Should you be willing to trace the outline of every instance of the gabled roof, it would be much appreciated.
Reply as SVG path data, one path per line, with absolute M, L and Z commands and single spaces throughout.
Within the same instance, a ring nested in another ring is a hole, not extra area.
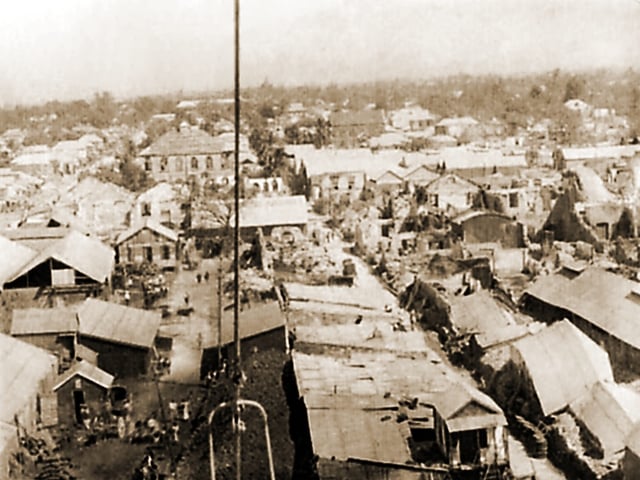
M 76 376 L 79 376 L 105 389 L 109 389 L 113 382 L 114 376 L 94 365 L 84 360 L 82 360 L 65 372 L 59 376 L 52 390 L 55 392 L 70 380 Z
M 223 152 L 223 144 L 215 138 L 202 130 L 194 128 L 185 128 L 180 130 L 170 130 L 159 138 L 152 144 L 141 152 L 139 156 L 158 156 L 181 155 L 214 154 Z
M 81 234 L 75 231 L 70 231 L 66 236 L 48 247 L 15 272 L 6 282 L 10 282 L 22 276 L 49 259 L 53 259 L 74 269 L 99 283 L 105 282 L 111 273 L 114 265 L 114 254 L 113 250 L 98 240 Z
M 80 335 L 132 346 L 144 348 L 152 348 L 161 322 L 161 313 L 154 311 L 149 311 L 125 306 L 88 297 L 78 310 L 79 330 Z
M 446 422 L 449 432 L 454 432 L 506 425 L 507 421 L 500 407 L 487 395 L 474 388 L 461 383 L 453 383 L 448 389 L 428 396 L 427 402 L 433 405 L 436 410 Z M 424 396 L 421 401 L 425 400 Z
M 597 382 L 588 393 L 571 404 L 571 408 L 574 413 L 599 440 L 607 456 L 623 450 L 625 446 L 625 440 L 632 430 L 634 425 L 640 421 L 640 393 L 626 386 L 608 382 Z
M 474 191 L 480 188 L 477 184 L 460 176 L 453 173 L 447 173 L 441 175 L 428 184 L 427 185 L 427 190 L 431 192 L 439 192 L 444 190 L 448 191 L 455 190 Z
M 17 242 L 10 240 L 4 236 L 0 236 L 0 286 L 5 284 L 8 278 L 20 267 L 26 263 L 37 254 L 35 251 L 28 247 L 24 246 Z
M 428 183 L 438 178 L 439 178 L 440 174 L 432 170 L 425 165 L 420 165 L 404 176 L 405 180 L 413 182 L 421 182 Z
M 34 402 L 37 394 L 41 391 L 42 384 L 54 379 L 57 369 L 57 360 L 55 356 L 40 348 L 7 335 L 0 333 L 0 363 L 2 370 L 0 377 L 0 422 L 14 425 L 14 416 L 23 410 L 28 403 Z
M 387 170 L 378 177 L 374 179 L 375 183 L 379 185 L 398 184 L 403 184 L 403 177 L 391 170 Z
M 138 225 L 131 228 L 121 233 L 117 238 L 116 245 L 120 244 L 134 236 L 144 229 L 147 229 L 164 237 L 173 242 L 177 242 L 178 238 L 178 234 L 172 230 L 153 220 L 149 217 L 146 217 L 144 221 Z
M 572 280 L 567 279 L 557 274 L 541 279 L 525 291 L 526 294 L 554 306 L 567 310 L 582 318 L 627 344 L 640 350 L 640 283 L 598 268 L 589 268 Z
M 537 394 L 543 413 L 549 415 L 559 411 L 590 391 L 594 384 L 600 381 L 614 381 L 608 354 L 568 320 L 562 320 L 542 330 L 536 334 L 525 337 L 515 342 L 512 347 L 518 351 L 524 363 Z
M 15 336 L 52 333 L 75 333 L 78 328 L 77 316 L 74 308 L 58 307 L 56 308 L 36 308 L 14 309 L 12 313 L 11 334 Z
M 271 302 L 271 303 L 255 305 L 239 312 L 239 334 L 241 339 L 245 339 L 269 332 L 279 328 L 284 328 L 285 322 L 284 316 L 277 302 Z M 234 338 L 234 333 L 233 310 L 223 311 L 221 337 L 222 345 L 227 345 L 233 342 Z M 217 346 L 217 327 L 214 326 L 211 338 L 205 340 L 204 348 L 211 348 Z
M 241 203 L 240 210 L 240 228 L 254 227 L 277 226 L 306 224 L 308 221 L 308 209 L 306 199 L 304 195 L 291 196 L 257 197 Z M 232 215 L 230 221 L 231 226 L 235 225 L 235 215 Z

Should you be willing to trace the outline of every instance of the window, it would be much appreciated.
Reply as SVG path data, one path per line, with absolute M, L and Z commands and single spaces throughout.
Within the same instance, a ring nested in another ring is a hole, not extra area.
M 517 192 L 511 192 L 513 193 L 509 193 L 509 207 L 512 208 L 517 208 L 519 203 L 518 194 Z
M 147 158 L 144 162 L 144 168 L 147 172 L 152 170 L 152 164 L 151 160 Z
M 165 260 L 169 260 L 171 255 L 171 250 L 169 245 L 163 245 L 162 248 L 162 259 Z
M 211 156 L 207 156 L 206 159 L 206 168 L 209 170 L 214 168 L 213 164 L 213 160 Z
M 151 204 L 148 202 L 143 202 L 141 206 L 141 215 L 144 216 L 151 216 Z
M 164 172 L 165 171 L 166 171 L 168 164 L 168 160 L 166 157 L 162 157 L 160 161 L 160 171 Z
M 191 169 L 197 170 L 198 168 L 198 160 L 196 157 L 192 157 L 191 160 Z

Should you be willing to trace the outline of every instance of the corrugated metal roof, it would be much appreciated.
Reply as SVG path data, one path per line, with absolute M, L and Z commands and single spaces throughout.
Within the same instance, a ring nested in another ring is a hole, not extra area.
M 75 344 L 75 355 L 76 359 L 81 359 L 87 361 L 92 364 L 97 365 L 98 361 L 98 353 L 82 344 Z
M 396 398 L 406 395 L 412 398 L 421 396 L 427 393 L 446 390 L 452 382 L 462 381 L 459 375 L 441 364 L 439 358 L 434 354 L 429 353 L 417 354 L 413 353 L 410 358 L 392 352 L 374 351 L 369 352 L 345 349 L 340 354 L 333 352 L 332 356 L 326 355 L 310 354 L 294 351 L 292 355 L 301 396 L 308 394 L 333 396 L 338 395 L 376 397 L 382 398 L 389 392 Z
M 161 312 L 143 310 L 103 301 L 92 298 L 88 298 L 78 309 L 79 333 L 86 336 L 133 346 L 147 348 L 152 347 L 160 325 L 161 319 Z
M 507 421 L 501 409 L 490 397 L 476 389 L 463 383 L 453 383 L 445 390 L 420 398 L 421 402 L 426 402 L 433 405 L 446 422 L 450 432 L 478 429 L 506 425 Z
M 640 457 L 640 422 L 634 426 L 632 433 L 626 438 L 625 444 L 627 448 L 637 456 Z
M 0 285 L 4 285 L 9 278 L 14 274 L 16 270 L 26 263 L 38 253 L 34 250 L 0 235 Z
M 380 420 L 385 416 L 385 412 L 374 412 L 355 409 L 317 409 L 309 408 L 308 413 L 312 444 L 314 452 L 321 458 L 335 458 L 335 460 L 344 461 L 351 459 L 404 465 L 412 459 L 407 440 L 411 436 L 405 421 L 403 424 L 396 423 L 395 419 Z
M 36 252 L 41 252 L 48 248 L 56 242 L 66 236 L 71 230 L 66 227 L 55 227 L 27 226 L 23 225 L 22 227 L 5 230 L 1 233 L 11 240 Z
M 557 274 L 540 280 L 524 292 L 549 304 L 569 311 L 582 318 L 634 348 L 640 349 L 640 292 L 640 283 L 598 268 L 589 268 L 572 280 L 568 279 Z
M 15 272 L 6 282 L 15 280 L 49 259 L 54 259 L 72 268 L 94 280 L 101 283 L 105 282 L 113 270 L 115 254 L 113 250 L 98 240 L 75 231 L 70 231 L 65 237 L 52 244 Z
M 141 231 L 147 229 L 164 237 L 173 242 L 178 241 L 178 234 L 172 230 L 157 222 L 156 222 L 149 217 L 145 217 L 145 219 L 142 223 L 123 232 L 117 237 L 116 245 L 120 244 L 132 237 Z
M 568 277 L 557 273 L 539 277 L 536 281 L 525 290 L 523 295 L 528 295 L 549 304 L 560 307 L 564 303 L 565 295 L 565 291 L 569 288 L 571 281 Z
M 94 365 L 84 360 L 82 360 L 74 365 L 68 370 L 59 376 L 54 385 L 53 390 L 55 392 L 70 380 L 76 376 L 80 376 L 85 379 L 90 381 L 99 386 L 105 389 L 109 389 L 113 382 L 114 376 Z
M 12 313 L 11 334 L 15 336 L 20 335 L 55 333 L 71 333 L 76 332 L 78 328 L 77 315 L 75 309 L 63 307 L 58 307 L 54 308 L 38 308 L 14 309 Z
M 249 308 L 246 308 L 239 312 L 239 334 L 241 339 L 245 339 L 274 330 L 278 328 L 284 328 L 285 322 L 284 316 L 277 302 L 253 305 Z M 234 341 L 234 325 L 233 310 L 226 310 L 223 312 L 221 336 L 222 345 L 228 345 Z M 211 338 L 204 339 L 204 348 L 211 348 L 217 346 L 217 324 L 213 322 L 214 324 L 212 329 Z M 283 348 L 284 346 L 284 334 L 283 336 Z
M 35 401 L 35 397 L 41 390 L 44 382 L 52 381 L 57 372 L 57 358 L 46 351 L 37 347 L 4 334 L 0 334 L 0 363 L 2 370 L 0 377 L 0 421 L 12 424 L 14 423 L 14 415 L 18 414 L 29 402 Z
M 194 128 L 175 130 L 170 130 L 159 138 L 152 144 L 141 152 L 139 156 L 158 156 L 181 155 L 213 154 L 220 153 L 224 150 L 224 143 L 200 129 Z
M 590 390 L 594 384 L 600 381 L 614 381 L 608 354 L 568 320 L 562 320 L 542 330 L 536 334 L 525 337 L 515 342 L 512 347 L 518 352 L 524 363 L 535 388 L 544 415 L 550 415 L 564 408 Z
M 632 430 L 635 423 L 640 422 L 640 394 L 634 390 L 628 387 L 609 382 L 597 382 L 588 393 L 571 404 L 572 411 L 600 441 L 606 457 L 624 449 L 625 445 L 625 440 Z
M 305 196 L 301 195 L 289 196 L 264 197 L 256 198 L 243 202 L 240 207 L 240 226 L 245 228 L 252 227 L 277 226 L 306 224 L 308 221 L 308 206 Z M 235 225 L 235 215 L 232 215 L 230 221 L 231 226 Z
M 611 203 L 616 201 L 616 196 L 607 189 L 603 180 L 593 169 L 583 166 L 571 167 L 578 177 L 580 184 L 582 194 L 586 203 Z
M 377 322 L 377 323 L 366 322 L 359 324 L 343 324 L 319 326 L 295 326 L 296 344 L 305 343 L 341 346 L 351 346 L 359 348 L 375 350 L 412 352 L 424 352 L 427 348 L 423 331 L 409 331 L 405 332 L 395 331 L 390 323 Z

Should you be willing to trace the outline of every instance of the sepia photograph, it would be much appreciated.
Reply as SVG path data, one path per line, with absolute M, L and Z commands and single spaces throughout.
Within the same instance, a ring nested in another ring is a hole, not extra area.
M 0 13 L 0 480 L 640 480 L 640 0 L 5 0 Z

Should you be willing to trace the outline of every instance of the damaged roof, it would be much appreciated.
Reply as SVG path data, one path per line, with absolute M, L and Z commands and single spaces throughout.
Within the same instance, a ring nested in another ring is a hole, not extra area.
M 524 363 L 537 394 L 543 413 L 549 415 L 561 410 L 590 391 L 594 384 L 600 381 L 614 381 L 608 354 L 567 319 L 555 323 L 534 335 L 530 335 L 515 342 L 513 346 Z
M 161 318 L 161 312 L 139 309 L 91 298 L 87 298 L 78 310 L 79 328 L 79 334 L 112 342 L 144 348 L 152 348 L 160 326 Z

